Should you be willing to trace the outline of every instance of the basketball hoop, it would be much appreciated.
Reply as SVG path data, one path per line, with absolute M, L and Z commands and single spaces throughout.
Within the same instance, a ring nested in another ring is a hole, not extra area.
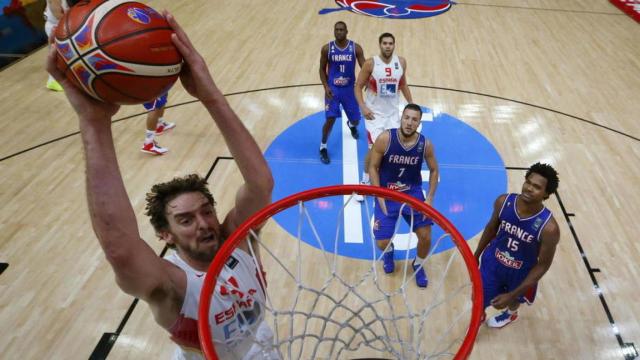
M 314 189 L 291 195 L 266 207 L 248 219 L 226 240 L 208 269 L 200 297 L 198 324 L 201 347 L 206 359 L 217 359 L 210 323 L 212 296 L 216 287 L 227 283 L 217 277 L 240 242 L 250 236 L 254 240 L 249 242 L 250 255 L 257 266 L 256 249 L 260 249 L 264 270 L 269 274 L 265 300 L 261 307 L 265 310 L 263 320 L 273 331 L 273 343 L 259 345 L 286 358 L 331 358 L 360 357 L 368 351 L 367 356 L 421 359 L 439 358 L 466 359 L 471 352 L 481 322 L 482 308 L 482 287 L 477 263 L 464 238 L 446 218 L 433 208 L 417 199 L 402 193 L 383 188 L 359 185 L 340 185 Z M 319 240 L 319 250 L 301 244 L 302 230 L 295 236 L 286 235 L 274 244 L 254 231 L 271 218 L 286 211 L 298 211 L 299 229 L 305 228 L 317 238 L 318 233 L 306 205 L 337 198 L 342 206 L 339 217 L 345 207 L 357 204 L 353 198 L 356 193 L 366 197 L 367 218 L 371 219 L 369 210 L 377 197 L 399 202 L 413 211 L 430 217 L 444 233 L 438 238 L 433 238 L 430 252 L 424 265 L 431 280 L 428 289 L 418 289 L 412 281 L 409 250 L 404 257 L 405 263 L 391 277 L 380 273 L 380 252 L 370 240 L 372 259 L 356 260 L 338 255 L 339 242 L 342 220 L 336 220 L 335 249 L 325 249 Z M 433 254 L 448 237 L 456 249 Z M 258 343 L 255 332 L 250 329 L 245 335 Z M 291 237 L 297 237 L 297 245 Z

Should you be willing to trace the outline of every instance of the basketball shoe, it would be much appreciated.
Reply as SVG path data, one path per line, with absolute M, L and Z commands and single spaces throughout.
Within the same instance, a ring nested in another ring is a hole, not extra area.
M 412 265 L 415 273 L 415 278 L 417 286 L 422 288 L 426 288 L 428 285 L 428 280 L 425 269 L 420 265 L 415 263 L 415 259 Z
M 143 144 L 143 146 L 140 151 L 147 153 L 155 155 L 162 155 L 168 152 L 168 149 L 160 146 L 154 141 L 151 142 L 146 144 Z
M 175 123 L 168 122 L 163 119 L 160 119 L 157 124 L 156 131 L 156 135 L 161 135 L 168 131 L 169 130 L 173 129 L 176 125 Z
M 326 148 L 322 148 L 319 152 L 320 152 L 320 158 L 321 162 L 325 164 L 329 164 L 330 163 L 330 159 L 328 155 L 328 152 Z
M 512 312 L 511 310 L 507 309 L 502 312 L 488 319 L 486 323 L 488 327 L 495 328 L 501 328 L 517 320 L 518 318 L 518 314 L 517 310 Z
M 55 79 L 51 78 L 47 81 L 46 86 L 46 88 L 50 90 L 58 92 L 62 92 L 63 90 L 62 86 L 55 80 Z
M 388 274 L 393 273 L 395 269 L 394 254 L 394 249 L 393 245 L 384 253 L 383 254 L 382 258 L 383 262 L 383 268 L 386 274 Z
M 353 125 L 348 121 L 347 120 L 347 124 L 351 133 L 351 135 L 355 140 L 359 139 L 359 133 L 357 127 L 358 126 Z

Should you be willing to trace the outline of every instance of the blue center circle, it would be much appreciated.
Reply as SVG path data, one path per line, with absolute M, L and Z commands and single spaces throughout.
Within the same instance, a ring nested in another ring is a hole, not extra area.
M 507 190 L 507 176 L 503 161 L 496 149 L 482 134 L 462 121 L 446 113 L 433 113 L 429 108 L 423 108 L 424 114 L 420 132 L 433 142 L 440 173 L 440 178 L 433 207 L 450 220 L 467 241 L 481 231 L 491 215 L 494 199 Z M 365 156 L 368 149 L 363 121 L 359 124 L 360 140 L 353 140 L 341 117 L 337 119 L 327 144 L 332 163 L 325 165 L 319 161 L 319 144 L 325 117 L 324 112 L 318 112 L 297 121 L 275 138 L 266 151 L 265 155 L 275 179 L 274 200 L 302 191 L 324 186 L 344 184 L 347 173 L 361 175 Z M 311 222 L 303 215 L 302 220 L 299 208 L 292 208 L 273 217 L 287 233 L 315 247 L 332 253 L 336 247 L 339 255 L 360 259 L 369 259 L 373 257 L 370 221 L 367 217 L 373 215 L 372 201 L 359 206 L 355 218 L 344 213 L 342 196 L 309 201 L 305 206 Z M 396 259 L 402 259 L 407 256 L 403 251 L 410 251 L 410 258 L 415 252 L 415 243 L 409 242 L 409 227 L 401 220 L 397 234 L 407 236 L 406 248 L 396 249 Z M 448 236 L 439 243 L 434 253 L 447 250 L 454 246 Z M 433 226 L 432 247 L 444 232 L 437 226 Z M 362 227 L 361 235 L 353 236 L 353 223 Z M 428 176 L 423 176 L 423 189 L 428 190 Z M 423 171 L 428 170 L 425 163 Z

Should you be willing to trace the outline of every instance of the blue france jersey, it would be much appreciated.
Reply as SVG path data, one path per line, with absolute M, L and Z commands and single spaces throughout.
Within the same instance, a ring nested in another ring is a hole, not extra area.
M 328 84 L 332 86 L 341 87 L 354 86 L 355 80 L 356 52 L 355 43 L 350 39 L 346 47 L 342 49 L 333 41 L 329 42 L 328 61 Z
M 421 171 L 426 143 L 426 139 L 422 134 L 418 134 L 419 136 L 418 141 L 409 148 L 405 148 L 400 141 L 398 131 L 398 129 L 389 129 L 390 140 L 381 162 L 379 171 L 380 177 L 380 186 L 395 190 L 409 193 L 414 196 L 419 193 L 422 199 L 422 180 Z
M 529 271 L 532 267 L 536 265 L 540 246 L 540 237 L 542 230 L 550 219 L 552 215 L 551 211 L 545 207 L 541 211 L 534 215 L 527 218 L 521 218 L 518 214 L 516 208 L 516 202 L 519 194 L 508 194 L 499 213 L 499 229 L 495 237 L 485 251 L 490 251 L 491 257 L 495 257 L 496 261 L 505 267 L 517 270 Z

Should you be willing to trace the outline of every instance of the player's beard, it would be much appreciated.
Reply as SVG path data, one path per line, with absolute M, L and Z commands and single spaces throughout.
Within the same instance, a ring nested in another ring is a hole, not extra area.
M 220 240 L 214 240 L 218 243 L 216 245 L 206 249 L 194 249 L 190 247 L 180 247 L 181 252 L 182 252 L 187 256 L 192 259 L 201 262 L 205 262 L 210 263 L 214 258 L 221 246 Z
M 404 128 L 401 127 L 400 129 L 401 133 L 405 138 L 409 138 L 414 135 L 417 131 L 418 130 L 413 130 L 411 133 L 407 134 L 404 129 Z

